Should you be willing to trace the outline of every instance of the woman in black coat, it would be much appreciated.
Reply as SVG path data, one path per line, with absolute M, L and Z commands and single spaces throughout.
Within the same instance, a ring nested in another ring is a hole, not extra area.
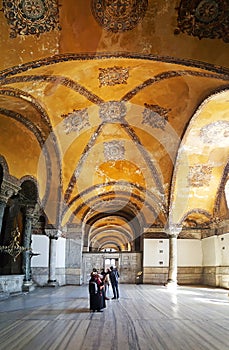
M 95 312 L 95 311 L 100 312 L 102 312 L 103 302 L 102 301 L 102 294 L 100 290 L 100 286 L 97 273 L 93 272 L 91 273 L 91 277 L 89 281 L 89 286 L 90 304 L 90 311 Z

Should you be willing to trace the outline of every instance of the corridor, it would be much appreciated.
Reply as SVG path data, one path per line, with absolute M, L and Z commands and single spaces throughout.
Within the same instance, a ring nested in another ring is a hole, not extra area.
M 104 350 L 124 350 L 128 349 L 135 350 L 228 350 L 229 342 L 229 290 L 217 288 L 179 286 L 175 292 L 163 286 L 147 285 L 128 285 L 120 284 L 120 300 L 107 300 L 107 306 L 103 313 L 89 313 L 88 291 L 87 286 L 68 286 L 56 288 L 38 288 L 29 294 L 22 294 L 13 296 L 8 299 L 0 301 L 0 350 L 87 350 L 95 349 Z

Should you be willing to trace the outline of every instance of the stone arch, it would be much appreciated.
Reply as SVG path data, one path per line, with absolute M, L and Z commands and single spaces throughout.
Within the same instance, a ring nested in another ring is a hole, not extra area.
M 214 92 L 205 99 L 191 116 L 187 127 L 181 141 L 175 164 L 173 175 L 173 185 L 171 189 L 170 200 L 169 220 L 170 224 L 177 224 L 182 222 L 187 213 L 195 211 L 201 213 L 205 211 L 210 213 L 211 218 L 218 216 L 224 181 L 224 174 L 221 178 L 217 175 L 221 173 L 227 174 L 228 152 L 228 137 L 229 123 L 227 118 L 228 112 L 228 107 L 226 103 L 229 92 L 228 88 L 223 90 Z M 196 207 L 196 195 L 199 199 L 199 208 Z M 200 215 L 195 217 L 199 219 Z M 197 219 L 196 225 L 199 224 Z
M 8 165 L 5 159 L 1 154 L 0 156 L 0 164 L 2 171 L 1 169 L 2 175 L 2 177 L 7 177 L 9 173 L 9 170 Z

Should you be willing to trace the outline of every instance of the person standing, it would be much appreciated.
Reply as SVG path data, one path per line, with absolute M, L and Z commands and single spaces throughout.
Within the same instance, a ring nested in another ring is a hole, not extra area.
M 110 268 L 110 281 L 112 286 L 113 294 L 114 295 L 112 299 L 119 299 L 119 289 L 118 282 L 119 274 L 117 269 L 116 268 L 114 269 L 112 265 Z
M 101 312 L 102 312 L 103 304 L 102 297 L 101 288 L 98 276 L 96 272 L 92 272 L 91 275 L 91 277 L 89 281 L 89 286 L 90 304 L 90 311 L 96 312 L 94 311 Z
M 104 279 L 105 295 L 105 299 L 108 300 L 109 300 L 108 293 L 109 292 L 110 280 L 109 275 L 110 277 L 110 270 L 108 267 L 105 273 Z
M 102 304 L 101 308 L 106 308 L 105 289 L 103 275 L 103 273 L 101 273 L 97 275 L 97 281 L 99 288 L 101 296 L 101 306 Z
M 109 299 L 106 294 L 108 290 L 109 282 L 109 275 L 108 271 L 106 273 L 104 269 L 101 269 L 100 275 L 104 286 L 103 292 L 104 294 L 104 298 L 105 300 L 109 300 Z M 108 270 L 110 269 L 106 269 Z

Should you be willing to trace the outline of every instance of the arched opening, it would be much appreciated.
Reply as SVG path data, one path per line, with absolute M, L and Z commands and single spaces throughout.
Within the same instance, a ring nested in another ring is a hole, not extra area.
M 5 207 L 4 212 L 0 240 L 0 245 L 7 247 L 15 240 L 19 246 L 23 246 L 24 234 L 25 230 L 26 210 L 28 206 L 32 206 L 34 208 L 37 202 L 37 190 L 36 185 L 33 181 L 29 180 L 25 180 L 21 185 L 21 189 L 17 195 L 12 195 L 8 200 Z M 2 252 L 0 262 L 0 274 L 2 275 L 23 274 L 23 254 L 18 254 L 16 257 L 6 252 Z M 15 230 L 17 230 L 18 234 L 19 235 L 15 236 Z

